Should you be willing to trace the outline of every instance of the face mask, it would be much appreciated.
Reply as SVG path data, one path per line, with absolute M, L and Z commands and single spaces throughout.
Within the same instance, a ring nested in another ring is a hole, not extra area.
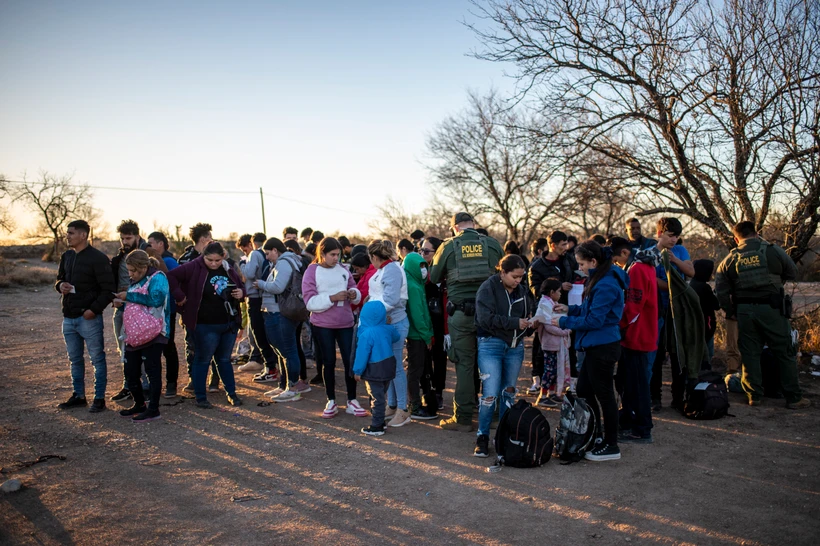
M 427 278 L 428 272 L 427 268 L 421 268 L 421 275 L 423 280 L 426 280 Z

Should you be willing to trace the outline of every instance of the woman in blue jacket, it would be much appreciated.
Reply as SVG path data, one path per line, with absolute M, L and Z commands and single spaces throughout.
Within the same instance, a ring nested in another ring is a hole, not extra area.
M 613 383 L 615 365 L 621 355 L 619 322 L 624 308 L 624 292 L 628 286 L 628 278 L 621 268 L 612 266 L 612 250 L 608 247 L 604 247 L 593 241 L 587 241 L 575 247 L 575 255 L 580 269 L 590 276 L 584 289 L 584 299 L 582 305 L 568 307 L 568 317 L 553 317 L 553 324 L 576 332 L 575 348 L 578 354 L 579 377 L 576 388 L 578 396 L 585 398 L 593 412 L 598 424 L 603 412 L 604 430 L 603 443 L 586 453 L 585 458 L 594 461 L 615 460 L 621 458 L 617 440 L 618 412 Z M 554 308 L 559 311 L 566 306 L 558 306 Z

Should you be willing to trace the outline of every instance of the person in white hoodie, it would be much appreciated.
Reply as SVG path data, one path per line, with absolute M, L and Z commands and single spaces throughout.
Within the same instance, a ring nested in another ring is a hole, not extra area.
M 407 406 L 407 379 L 403 364 L 403 348 L 409 329 L 409 322 L 406 311 L 406 305 L 408 298 L 407 280 L 405 272 L 397 260 L 395 249 L 390 241 L 382 240 L 373 240 L 368 247 L 368 254 L 376 272 L 370 279 L 368 285 L 370 301 L 381 301 L 387 310 L 387 322 L 393 326 L 399 334 L 399 339 L 392 345 L 396 362 L 396 376 L 391 383 L 388 392 L 388 407 L 385 413 L 386 417 L 392 417 L 387 426 L 399 427 L 409 423 L 411 419 Z
M 257 279 L 253 284 L 262 293 L 262 309 L 265 313 L 264 319 L 267 338 L 275 351 L 281 355 L 284 365 L 280 373 L 279 387 L 265 393 L 278 402 L 287 402 L 300 400 L 302 394 L 310 392 L 311 388 L 307 383 L 298 378 L 301 364 L 296 343 L 296 330 L 299 324 L 279 313 L 278 297 L 289 288 L 292 275 L 300 270 L 302 264 L 300 258 L 287 250 L 283 242 L 277 238 L 269 238 L 263 246 L 267 259 L 274 265 L 266 280 Z

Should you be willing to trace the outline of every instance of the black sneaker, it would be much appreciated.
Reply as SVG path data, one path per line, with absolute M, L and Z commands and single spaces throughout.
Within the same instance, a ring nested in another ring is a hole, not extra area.
M 87 406 L 87 401 L 85 397 L 79 397 L 74 392 L 66 402 L 58 404 L 57 408 L 62 410 L 67 409 L 78 407 L 83 407 Z
M 653 443 L 653 439 L 651 433 L 647 436 L 641 436 L 635 435 L 631 433 L 623 433 L 618 436 L 618 442 L 628 443 L 647 444 Z
M 124 418 L 131 418 L 146 411 L 147 407 L 144 405 L 138 407 L 136 405 L 132 407 L 121 411 L 120 410 L 119 415 Z
M 443 394 L 436 394 L 437 402 L 437 408 L 438 410 L 442 410 L 444 409 L 444 405 Z
M 662 405 L 660 400 L 652 400 L 651 403 L 651 412 L 654 413 L 661 411 Z
M 612 446 L 604 443 L 601 447 L 597 447 L 591 451 L 585 454 L 585 459 L 592 461 L 600 461 L 617 460 L 621 458 L 621 453 L 618 445 Z
M 111 397 L 111 401 L 118 402 L 129 400 L 133 398 L 129 390 L 127 389 L 123 389 Z
M 233 395 L 227 395 L 227 399 L 231 406 L 238 407 L 238 406 L 242 406 L 243 404 L 242 400 L 234 393 Z
M 147 410 L 143 412 L 136 415 L 131 420 L 136 423 L 144 423 L 160 419 L 161 417 L 159 410 Z
M 430 420 L 435 419 L 439 416 L 435 413 L 431 413 L 424 408 L 420 407 L 412 411 L 411 415 L 411 419 L 416 420 Z
M 94 399 L 90 408 L 89 409 L 89 413 L 97 413 L 105 411 L 105 399 Z
M 309 384 L 312 385 L 323 385 L 323 379 L 321 375 L 318 374 L 311 379 L 310 378 Z
M 489 456 L 489 437 L 486 435 L 478 435 L 476 442 L 476 446 L 474 450 L 474 456 L 476 457 L 485 458 Z
M 204 400 L 197 400 L 196 402 L 196 406 L 203 409 L 209 409 L 213 408 L 213 405 L 206 399 Z
M 369 426 L 362 428 L 361 431 L 364 434 L 370 436 L 383 436 L 385 433 L 385 428 L 384 424 L 379 427 Z
M 165 388 L 164 398 L 175 398 L 177 395 L 177 386 L 176 382 L 166 383 L 166 390 Z

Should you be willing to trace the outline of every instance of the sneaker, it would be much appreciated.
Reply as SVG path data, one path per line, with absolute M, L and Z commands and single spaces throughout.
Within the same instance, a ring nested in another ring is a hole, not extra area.
M 550 408 L 554 408 L 558 407 L 558 403 L 554 400 L 547 394 L 543 392 L 541 393 L 536 401 L 536 405 L 542 407 Z
M 110 398 L 111 401 L 118 402 L 129 400 L 133 398 L 129 390 L 127 389 L 122 389 L 116 394 Z
M 272 397 L 272 400 L 276 402 L 292 402 L 301 400 L 301 394 L 292 390 L 288 389 L 281 392 L 277 395 Z
M 242 406 L 243 404 L 242 400 L 235 393 L 232 395 L 228 394 L 227 399 L 230 405 L 235 407 Z
M 392 407 L 388 406 L 385 410 L 385 415 L 384 413 L 385 418 L 391 417 L 396 414 L 397 408 L 398 407 Z
M 597 447 L 585 454 L 585 459 L 592 461 L 598 461 L 617 460 L 621 458 L 621 453 L 619 448 L 617 445 L 613 446 L 609 446 L 608 444 L 604 444 L 600 447 Z
M 291 386 L 291 390 L 300 394 L 305 394 L 311 392 L 312 388 L 305 381 L 301 379 Z
M 381 427 L 375 427 L 371 425 L 363 428 L 361 430 L 362 433 L 369 436 L 383 436 L 385 433 L 385 428 L 383 424 Z
M 193 393 L 195 390 L 194 385 L 192 380 L 189 380 L 183 389 L 184 391 Z
M 444 405 L 443 394 L 438 394 L 436 395 L 437 401 L 437 408 L 438 410 L 442 410 L 444 409 Z
M 472 432 L 474 429 L 472 423 L 468 424 L 464 424 L 457 421 L 454 416 L 448 419 L 441 420 L 439 424 L 440 428 L 447 430 L 462 432 Z
M 196 406 L 202 409 L 209 409 L 213 408 L 213 405 L 206 399 L 204 400 L 197 400 L 196 402 Z
M 334 400 L 329 400 L 326 405 L 325 409 L 324 409 L 322 414 L 322 418 L 329 419 L 333 418 L 337 415 L 338 411 L 338 407 Z
M 286 390 L 281 387 L 277 386 L 277 387 L 264 393 L 264 396 L 271 397 L 275 397 L 279 395 Z
M 264 373 L 253 376 L 253 382 L 258 383 L 274 383 L 279 381 L 280 377 L 278 373 Z
M 105 399 L 94 399 L 89 409 L 89 413 L 97 413 L 101 412 L 105 410 Z
M 357 400 L 353 399 L 354 400 L 348 400 L 347 405 L 345 412 L 349 414 L 353 415 L 357 417 L 363 417 L 367 416 L 367 411 L 363 409 L 360 405 Z
M 474 449 L 474 456 L 481 458 L 487 458 L 489 455 L 489 436 L 483 434 L 478 436 L 476 441 L 476 445 Z
M 265 366 L 261 363 L 256 361 L 248 361 L 248 362 L 238 367 L 237 370 L 241 372 L 258 372 L 263 370 Z
M 530 395 L 535 395 L 539 393 L 541 388 L 539 384 L 537 383 L 533 383 L 527 390 L 527 394 Z
M 322 375 L 318 374 L 314 376 L 314 377 L 310 379 L 309 384 L 312 385 L 316 385 L 318 386 L 323 385 L 323 380 Z
M 651 403 L 651 412 L 654 413 L 661 411 L 662 405 L 660 400 L 652 400 Z
M 436 418 L 439 416 L 435 413 L 431 413 L 423 407 L 419 407 L 412 411 L 410 417 L 414 420 L 431 420 Z
M 160 411 L 156 410 L 148 410 L 135 416 L 132 418 L 132 422 L 137 423 L 144 423 L 161 419 Z
M 165 398 L 175 398 L 177 395 L 177 383 L 167 383 L 166 385 L 165 392 L 163 396 Z
M 618 436 L 618 442 L 641 444 L 649 444 L 653 443 L 653 439 L 651 434 L 647 436 L 641 436 L 635 435 L 631 433 L 623 433 Z
M 763 401 L 763 399 L 753 399 L 749 398 L 748 401 L 748 405 L 751 406 L 758 406 L 762 405 Z
M 405 425 L 411 422 L 411 418 L 409 412 L 405 410 L 398 409 L 391 420 L 389 421 L 388 426 L 393 427 L 400 427 Z
M 130 408 L 122 410 L 119 413 L 120 416 L 124 418 L 131 418 L 137 415 L 146 411 L 147 407 L 144 405 L 137 407 L 138 406 L 133 406 Z
M 62 410 L 67 409 L 78 407 L 83 407 L 87 406 L 87 401 L 85 397 L 80 397 L 73 393 L 69 399 L 66 402 L 58 404 L 57 408 Z
M 801 398 L 799 401 L 792 403 L 787 403 L 786 407 L 789 409 L 802 409 L 807 408 L 811 406 L 811 401 L 805 398 Z

